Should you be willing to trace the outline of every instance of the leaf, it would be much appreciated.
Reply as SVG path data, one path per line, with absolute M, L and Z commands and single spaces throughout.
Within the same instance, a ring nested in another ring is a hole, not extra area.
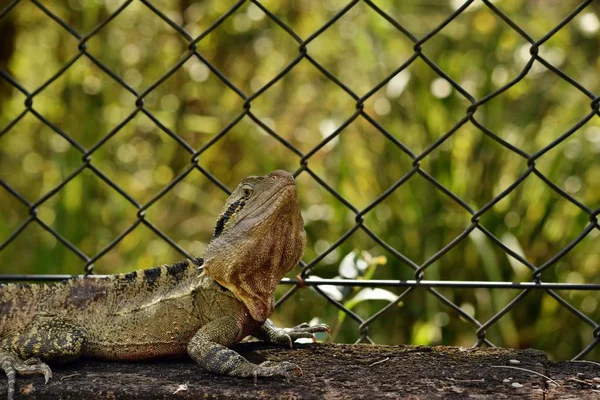
M 390 291 L 380 288 L 364 288 L 355 295 L 352 299 L 356 301 L 373 300 L 387 300 L 391 302 L 395 301 L 398 296 Z
M 352 251 L 344 257 L 340 263 L 339 268 L 339 274 L 343 277 L 347 279 L 355 279 L 359 275 L 357 264 L 355 262 L 356 252 Z
M 343 294 L 339 287 L 338 286 L 330 285 L 319 285 L 318 288 L 327 295 L 334 300 L 339 301 L 343 300 Z M 317 280 L 323 280 L 323 278 L 313 275 L 311 275 L 310 279 Z M 311 289 L 315 289 L 313 288 L 311 287 Z
M 489 280 L 502 281 L 502 276 L 500 272 L 498 260 L 493 248 L 490 244 L 484 233 L 476 229 L 471 232 L 468 237 L 475 245 L 475 247 L 479 254 L 482 260 L 482 266 Z
M 397 299 L 397 295 L 387 290 L 380 288 L 365 288 L 361 290 L 353 297 L 344 304 L 345 307 L 351 309 L 359 303 L 368 300 L 385 300 L 389 302 L 393 302 Z
M 526 259 L 524 252 L 517 238 L 512 234 L 506 231 L 501 237 L 501 241 L 509 248 L 517 254 L 523 258 Z M 519 277 L 528 276 L 530 272 L 529 268 L 519 261 L 507 253 L 506 254 L 507 258 L 516 276 Z

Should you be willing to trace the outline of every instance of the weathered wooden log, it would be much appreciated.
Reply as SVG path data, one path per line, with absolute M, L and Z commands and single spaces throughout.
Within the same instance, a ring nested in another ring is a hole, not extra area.
M 432 398 L 547 399 L 571 398 L 584 399 L 600 399 L 600 364 L 577 362 L 551 362 L 541 351 L 492 348 L 475 349 L 452 347 L 314 344 L 310 345 L 296 345 L 293 350 L 256 343 L 243 343 L 234 348 L 253 362 L 286 360 L 299 364 L 304 374 L 289 381 L 273 379 L 248 380 L 211 375 L 189 360 L 122 363 L 83 360 L 64 365 L 53 365 L 54 377 L 45 385 L 41 376 L 18 377 L 16 398 L 31 399 L 123 399 L 276 398 L 293 399 L 300 398 L 357 399 L 392 398 L 427 399 Z M 0 399 L 6 394 L 6 379 L 0 379 Z

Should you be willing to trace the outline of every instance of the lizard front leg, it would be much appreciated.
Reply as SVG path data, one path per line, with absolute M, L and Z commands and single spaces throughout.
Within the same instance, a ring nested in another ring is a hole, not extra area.
M 323 332 L 331 333 L 330 328 L 324 324 L 309 325 L 308 323 L 303 323 L 291 328 L 277 328 L 271 320 L 267 319 L 257 330 L 252 333 L 252 336 L 269 343 L 287 345 L 292 349 L 294 340 L 301 338 L 309 338 L 315 341 L 314 333 Z
M 268 361 L 264 362 L 259 365 L 251 363 L 235 351 L 227 347 L 239 341 L 240 333 L 240 328 L 235 317 L 229 316 L 214 320 L 201 328 L 191 339 L 187 347 L 189 355 L 203 368 L 213 373 L 245 378 L 252 377 L 278 377 L 291 378 L 291 372 L 301 372 L 301 368 L 290 362 L 275 363 Z

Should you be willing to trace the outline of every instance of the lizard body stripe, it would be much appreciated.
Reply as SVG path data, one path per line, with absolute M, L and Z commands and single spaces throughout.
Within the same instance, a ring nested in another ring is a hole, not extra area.
M 216 224 L 213 239 L 219 237 L 223 231 L 231 217 L 237 212 L 244 208 L 245 202 L 242 200 L 238 200 L 232 204 L 226 211 L 226 212 L 221 215 Z
M 154 267 L 156 268 L 147 269 L 143 271 L 144 276 L 143 277 L 144 281 L 149 285 L 153 285 L 160 277 L 162 273 L 162 268 L 160 267 Z
M 172 277 L 177 280 L 179 280 L 185 273 L 187 269 L 190 265 L 190 264 L 187 260 L 185 261 L 181 261 L 174 263 L 176 264 L 168 265 L 167 268 L 167 275 Z
M 137 277 L 137 271 L 133 271 L 133 272 L 128 273 L 124 275 L 124 279 L 127 281 L 134 281 Z

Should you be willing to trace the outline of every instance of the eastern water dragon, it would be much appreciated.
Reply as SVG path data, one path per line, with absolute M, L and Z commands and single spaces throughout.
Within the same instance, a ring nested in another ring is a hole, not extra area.
M 289 377 L 300 369 L 290 362 L 253 364 L 228 347 L 251 335 L 271 343 L 290 345 L 298 338 L 314 338 L 313 333 L 330 331 L 327 326 L 302 324 L 292 328 L 277 328 L 268 318 L 274 309 L 274 292 L 280 279 L 296 265 L 303 254 L 306 237 L 297 198 L 295 181 L 289 172 L 275 171 L 265 176 L 245 178 L 227 200 L 217 221 L 214 234 L 202 257 L 144 270 L 100 278 L 80 277 L 53 284 L 9 284 L 0 286 L 0 367 L 8 376 L 8 399 L 14 399 L 16 374 L 44 374 L 46 381 L 53 375 L 46 362 L 68 362 L 83 356 L 106 360 L 138 361 L 164 357 L 188 355 L 202 367 L 213 373 L 247 378 L 268 377 Z

